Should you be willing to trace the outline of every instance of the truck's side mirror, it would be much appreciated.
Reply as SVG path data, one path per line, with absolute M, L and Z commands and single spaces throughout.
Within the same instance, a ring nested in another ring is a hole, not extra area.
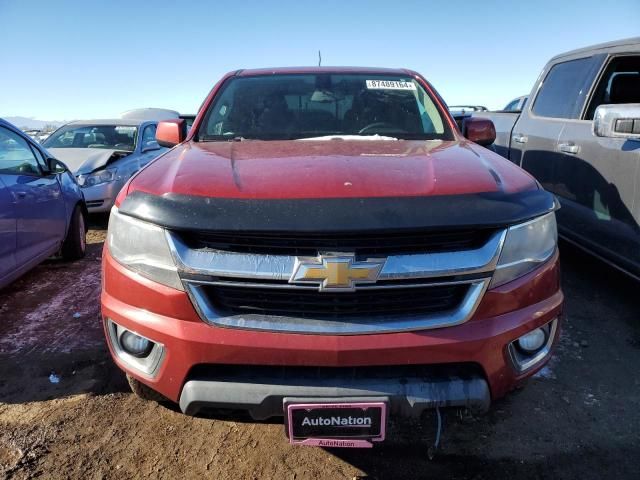
M 178 144 L 183 142 L 186 136 L 186 122 L 182 119 L 169 119 L 171 120 L 162 121 L 158 123 L 156 131 L 156 139 L 159 145 L 161 146 L 170 148 Z
M 593 123 L 593 132 L 595 136 L 602 137 L 612 137 L 634 139 L 640 140 L 640 104 L 612 104 L 610 105 L 601 105 L 596 108 Z
M 483 146 L 491 145 L 496 140 L 496 131 L 493 122 L 489 119 L 477 117 L 468 117 L 463 120 L 462 127 L 462 134 L 469 140 Z

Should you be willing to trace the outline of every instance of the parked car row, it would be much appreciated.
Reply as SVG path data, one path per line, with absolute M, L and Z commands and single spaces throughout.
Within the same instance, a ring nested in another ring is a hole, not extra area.
M 77 121 L 61 126 L 40 144 L 32 138 L 7 122 L 0 119 L 0 289 L 51 255 L 59 253 L 66 259 L 74 259 L 83 256 L 85 247 L 86 217 L 88 213 L 109 212 L 118 192 L 130 177 L 166 149 L 156 142 L 156 127 L 159 120 L 180 117 L 178 112 L 159 109 L 140 109 L 123 113 L 121 119 Z
M 36 129 L 32 129 L 30 130 L 24 130 L 24 134 L 25 133 L 31 137 L 31 138 L 40 143 L 48 138 L 48 137 L 51 133 L 51 131 L 44 131 Z

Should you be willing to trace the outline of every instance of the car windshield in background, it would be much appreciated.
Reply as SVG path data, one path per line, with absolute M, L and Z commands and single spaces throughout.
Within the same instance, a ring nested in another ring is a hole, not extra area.
M 291 74 L 232 78 L 225 85 L 208 110 L 198 133 L 198 141 L 240 140 L 274 140 L 325 137 L 354 136 L 370 137 L 376 135 L 401 139 L 451 139 L 451 133 L 435 103 L 418 82 L 409 77 L 363 74 Z
M 137 127 L 133 126 L 111 125 L 89 125 L 77 126 L 69 125 L 58 130 L 43 142 L 43 146 L 47 148 L 92 148 L 113 149 L 127 151 L 134 151 L 137 133 Z

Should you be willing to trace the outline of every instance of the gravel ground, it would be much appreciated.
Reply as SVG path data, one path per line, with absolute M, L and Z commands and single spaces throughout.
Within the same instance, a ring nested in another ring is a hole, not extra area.
M 449 412 L 445 417 L 441 449 L 432 461 L 427 454 L 435 435 L 435 422 L 428 418 L 421 424 L 392 423 L 390 440 L 371 450 L 350 450 L 291 447 L 286 443 L 281 422 L 254 423 L 236 414 L 203 419 L 184 416 L 174 406 L 142 402 L 129 392 L 123 374 L 113 365 L 106 350 L 99 321 L 100 258 L 106 221 L 95 218 L 86 259 L 69 265 L 56 260 L 47 261 L 0 293 L 0 478 L 78 478 L 89 479 L 158 478 L 212 478 L 219 479 L 260 478 L 380 478 L 546 478 L 563 479 L 640 478 L 640 375 L 640 300 L 638 284 L 567 246 L 562 244 L 563 286 L 566 296 L 566 322 L 555 358 L 527 386 L 495 404 L 487 415 L 476 418 Z

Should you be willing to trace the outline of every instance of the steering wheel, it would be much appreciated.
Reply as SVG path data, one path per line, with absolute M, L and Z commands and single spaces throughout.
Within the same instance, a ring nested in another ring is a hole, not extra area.
M 404 133 L 404 131 L 398 128 L 394 125 L 390 123 L 386 122 L 375 122 L 365 126 L 359 130 L 358 134 L 365 134 L 370 130 L 383 129 L 385 128 L 390 129 L 394 132 L 400 132 Z

